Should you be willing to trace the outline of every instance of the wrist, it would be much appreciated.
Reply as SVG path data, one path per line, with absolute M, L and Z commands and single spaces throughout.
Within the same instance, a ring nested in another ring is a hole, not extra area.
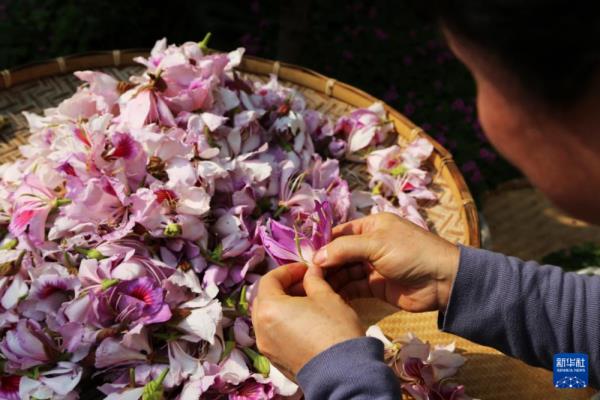
M 447 246 L 443 254 L 443 258 L 438 267 L 438 280 L 437 285 L 438 311 L 443 312 L 446 310 L 457 274 L 460 261 L 460 249 L 458 245 L 450 244 L 452 245 Z
M 311 364 L 315 364 L 315 362 L 324 358 L 328 359 L 332 358 L 331 354 L 335 354 L 339 353 L 339 350 L 350 346 L 354 343 L 360 342 L 360 339 L 364 339 L 368 337 L 364 335 L 360 335 L 346 338 L 346 339 L 334 342 L 316 352 L 311 353 L 310 357 L 303 362 L 300 368 L 294 369 L 290 369 L 296 377 L 302 370 L 306 370 Z M 340 358 L 339 355 L 334 358 Z
M 350 340 L 356 339 L 365 336 L 365 331 L 356 316 L 356 323 L 344 323 L 344 321 L 338 321 L 339 328 L 329 323 L 325 324 L 320 324 L 309 331 L 305 331 L 303 335 L 310 339 L 306 342 L 302 342 L 297 353 L 298 356 L 294 357 L 294 362 L 287 365 L 293 374 L 297 374 L 299 370 L 303 368 L 310 360 L 333 347 Z

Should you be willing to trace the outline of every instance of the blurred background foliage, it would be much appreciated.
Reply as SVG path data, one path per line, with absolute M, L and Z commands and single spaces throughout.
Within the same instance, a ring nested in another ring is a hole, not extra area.
M 547 255 L 541 261 L 546 264 L 559 265 L 564 269 L 568 271 L 577 271 L 586 268 L 590 268 L 595 274 L 600 275 L 600 246 L 596 243 L 584 243 L 554 252 Z
M 363 1 L 265 0 L 239 1 L 195 1 L 171 0 L 167 2 L 88 0 L 0 0 L 0 68 L 7 68 L 26 63 L 84 51 L 132 48 L 150 48 L 157 39 L 164 37 L 175 43 L 200 40 L 208 30 L 214 34 L 210 47 L 227 50 L 242 46 L 251 54 L 302 65 L 358 87 L 382 99 L 412 119 L 452 152 L 477 198 L 486 191 L 519 174 L 491 148 L 479 126 L 475 108 L 475 87 L 469 74 L 449 51 L 435 25 L 419 19 L 402 0 Z

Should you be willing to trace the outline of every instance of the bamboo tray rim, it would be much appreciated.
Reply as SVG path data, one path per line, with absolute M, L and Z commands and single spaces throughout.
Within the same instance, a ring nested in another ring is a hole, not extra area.
M 303 86 L 325 95 L 356 107 L 365 107 L 374 102 L 382 102 L 387 113 L 393 118 L 397 132 L 410 140 L 419 136 L 428 139 L 435 147 L 434 157 L 439 158 L 439 169 L 447 169 L 451 177 L 450 184 L 461 212 L 461 217 L 465 224 L 465 244 L 475 247 L 480 247 L 479 217 L 472 195 L 450 152 L 423 130 L 398 111 L 381 100 L 347 83 L 341 82 L 305 67 L 289 63 L 277 61 L 250 55 L 244 55 L 238 70 L 259 75 L 268 75 L 273 74 L 284 81 Z M 0 71 L 0 90 L 6 89 L 37 79 L 66 74 L 79 70 L 112 67 L 123 67 L 138 65 L 133 59 L 139 56 L 146 56 L 150 53 L 148 48 L 132 48 L 103 51 L 88 51 L 24 64 Z M 218 50 L 208 50 L 213 53 Z

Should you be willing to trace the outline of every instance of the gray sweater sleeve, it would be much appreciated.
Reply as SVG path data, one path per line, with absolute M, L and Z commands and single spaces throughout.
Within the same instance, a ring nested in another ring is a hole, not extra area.
M 304 393 L 305 400 L 395 400 L 400 399 L 401 394 L 398 380 L 391 369 L 383 362 L 383 344 L 377 339 L 364 337 L 346 341 L 333 346 L 310 360 L 297 374 L 297 380 Z
M 600 277 L 566 273 L 559 267 L 528 262 L 489 251 L 461 246 L 460 264 L 445 314 L 440 313 L 439 326 L 442 330 L 461 336 L 481 344 L 490 346 L 533 365 L 552 369 L 554 353 L 588 353 L 590 362 L 590 384 L 597 389 L 600 385 Z

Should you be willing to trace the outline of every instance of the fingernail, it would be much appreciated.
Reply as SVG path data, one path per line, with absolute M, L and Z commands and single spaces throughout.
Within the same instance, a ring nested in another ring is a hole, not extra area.
M 314 266 L 308 267 L 307 274 L 318 277 L 323 278 L 324 276 L 323 271 L 321 268 Z
M 327 249 L 324 247 L 317 251 L 313 258 L 313 263 L 316 265 L 320 265 L 325 263 L 327 259 Z

